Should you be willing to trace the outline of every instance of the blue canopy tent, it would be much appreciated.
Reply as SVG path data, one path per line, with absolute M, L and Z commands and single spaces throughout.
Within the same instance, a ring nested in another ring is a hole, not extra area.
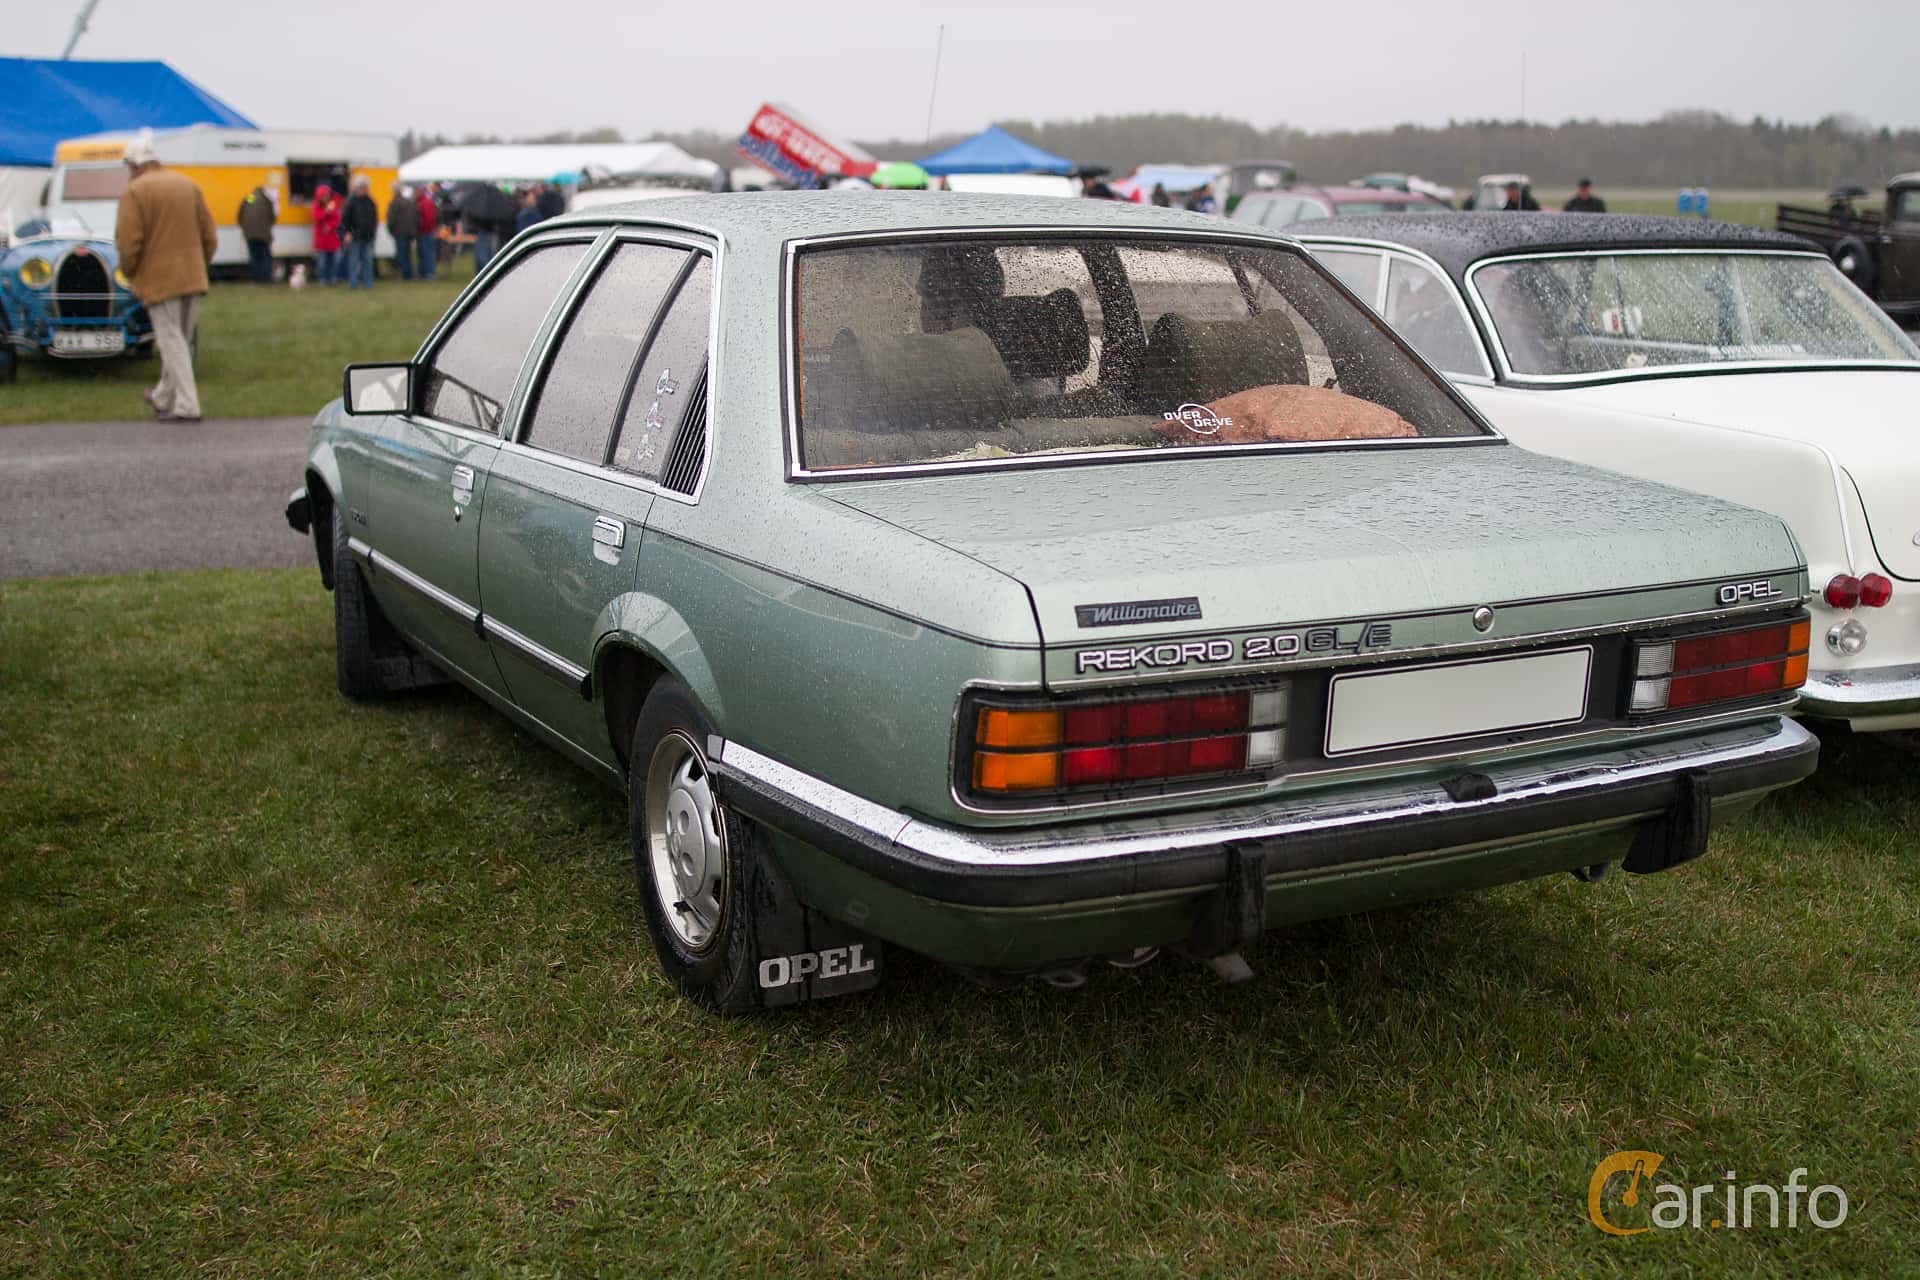
M 935 175 L 966 174 L 1014 174 L 1035 173 L 1068 174 L 1075 168 L 1071 161 L 1044 151 L 994 125 L 973 137 L 917 162 L 927 173 Z
M 0 58 L 0 148 L 0 166 L 51 166 L 58 141 L 102 132 L 152 127 L 160 130 L 203 123 L 254 129 L 257 125 L 164 63 L 156 61 L 74 61 Z

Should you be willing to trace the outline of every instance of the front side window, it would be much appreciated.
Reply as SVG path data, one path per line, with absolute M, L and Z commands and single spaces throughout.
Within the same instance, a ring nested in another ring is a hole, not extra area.
M 1078 453 L 1486 436 L 1436 380 L 1386 337 L 1377 318 L 1345 297 L 1297 251 L 1211 242 L 1091 235 L 1034 240 L 962 239 L 810 250 L 799 254 L 794 282 L 797 433 L 802 466 L 810 470 L 991 461 Z
M 533 337 L 589 247 L 585 241 L 537 247 L 504 270 L 463 314 L 424 368 L 420 393 L 420 412 L 436 420 L 498 435 L 502 415 Z
M 1451 284 L 1421 264 L 1397 257 L 1390 262 L 1384 314 L 1388 323 L 1434 366 L 1449 373 L 1485 374 L 1478 338 L 1473 334 L 1457 301 Z
M 622 244 L 598 272 L 580 306 L 569 321 L 535 399 L 526 436 L 528 445 L 598 465 L 604 462 L 608 443 L 641 348 L 656 314 L 689 255 L 687 250 L 650 244 Z
M 1708 365 L 1732 361 L 1917 360 L 1920 353 L 1889 319 L 1848 284 L 1829 261 L 1809 256 L 1700 253 L 1545 256 L 1482 266 L 1471 276 L 1516 374 L 1561 375 L 1624 372 L 1667 366 Z
M 1911 224 L 1920 224 L 1920 189 L 1907 189 L 1895 193 L 1890 216 L 1893 221 Z

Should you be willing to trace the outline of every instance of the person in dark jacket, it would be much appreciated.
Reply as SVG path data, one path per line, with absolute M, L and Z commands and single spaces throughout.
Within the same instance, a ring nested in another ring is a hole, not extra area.
M 1592 179 L 1583 176 L 1578 182 L 1575 195 L 1564 206 L 1564 212 L 1575 212 L 1604 213 L 1608 210 L 1605 201 L 1592 192 Z
M 363 288 L 372 289 L 374 282 L 374 244 L 379 224 L 379 211 L 370 194 L 370 179 L 363 174 L 352 179 L 351 194 L 342 212 L 341 229 L 347 263 L 347 281 L 349 289 Z
M 557 184 L 550 183 L 540 186 L 537 204 L 542 220 L 559 216 L 567 212 L 567 200 L 564 193 Z
M 272 230 L 278 214 L 271 197 L 263 187 L 257 186 L 241 201 L 237 215 L 237 224 L 248 246 L 251 279 L 258 283 L 270 283 L 273 277 Z
M 414 279 L 414 250 L 419 231 L 419 212 L 409 187 L 397 187 L 386 210 L 386 225 L 395 243 L 395 260 L 401 280 Z
M 1509 182 L 1505 189 L 1505 201 L 1501 206 L 1502 211 L 1538 211 L 1541 207 L 1528 189 L 1517 182 Z
M 1156 207 L 1171 208 L 1173 204 L 1173 199 L 1163 183 L 1156 182 L 1151 192 L 1151 204 Z
M 539 192 L 534 189 L 530 189 L 523 194 L 520 207 L 517 213 L 513 230 L 516 235 L 538 224 L 543 218 L 539 205 Z

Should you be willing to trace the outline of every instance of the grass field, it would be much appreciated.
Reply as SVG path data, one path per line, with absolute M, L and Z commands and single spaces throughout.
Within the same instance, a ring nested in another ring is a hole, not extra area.
M 1710 214 L 1716 220 L 1769 228 L 1774 226 L 1778 204 L 1785 203 L 1807 205 L 1824 208 L 1827 202 L 1824 192 L 1819 190 L 1728 189 L 1710 189 Z M 1610 212 L 1675 215 L 1678 189 L 1629 188 L 1611 189 L 1596 187 L 1596 192 L 1606 200 Z M 1535 196 L 1546 209 L 1560 209 L 1573 194 L 1573 188 L 1537 188 Z M 1876 207 L 1873 202 L 1862 202 L 1861 208 Z
M 297 292 L 284 287 L 218 282 L 202 304 L 196 372 L 204 414 L 221 418 L 310 415 L 340 392 L 341 369 L 351 361 L 407 360 L 471 275 L 471 257 L 465 255 L 433 282 L 403 282 L 383 276 L 370 293 L 310 286 Z M 59 362 L 23 357 L 15 385 L 0 384 L 0 425 L 53 421 L 110 421 L 139 419 L 149 415 L 140 394 L 158 378 L 157 358 Z
M 1190 963 L 1100 974 L 1085 991 L 987 994 L 931 964 L 898 958 L 878 993 L 751 1022 L 720 1022 L 674 998 L 647 950 L 616 799 L 458 691 L 360 707 L 334 693 L 329 603 L 310 572 L 155 576 L 0 584 L 0 1275 L 885 1274 L 1676 1276 L 1920 1274 L 1920 806 L 1911 759 L 1873 742 L 1836 739 L 1820 776 L 1716 834 L 1709 857 L 1671 874 L 1582 886 L 1567 878 L 1277 934 L 1254 956 L 1255 980 L 1226 989 Z M 1599 1158 L 1624 1147 L 1660 1152 L 1675 1183 L 1784 1182 L 1796 1166 L 1847 1191 L 1851 1214 L 1838 1230 L 1685 1230 L 1607 1238 L 1585 1220 L 1586 1184 Z

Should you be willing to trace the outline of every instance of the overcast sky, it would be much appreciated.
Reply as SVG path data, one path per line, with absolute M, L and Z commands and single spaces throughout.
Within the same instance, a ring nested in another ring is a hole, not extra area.
M 760 0 L 667 4 L 635 0 L 472 0 L 458 5 L 416 0 L 101 0 L 76 57 L 163 59 L 265 126 L 524 134 L 612 125 L 634 138 L 688 127 L 738 131 L 762 99 L 787 103 L 838 137 L 918 137 L 925 131 L 937 28 L 946 25 L 933 131 L 975 130 L 995 118 L 1071 118 L 1152 110 L 1209 113 L 1318 130 L 1521 114 L 1523 51 L 1527 119 L 1646 119 L 1682 106 L 1805 122 L 1838 112 L 1897 127 L 1920 124 L 1920 2 L 1854 0 L 1832 11 L 1803 0 L 1616 0 L 1587 4 L 1532 0 L 1421 2 L 1061 3 L 978 0 L 945 6 L 898 0 Z M 0 54 L 57 57 L 82 0 L 6 0 Z

